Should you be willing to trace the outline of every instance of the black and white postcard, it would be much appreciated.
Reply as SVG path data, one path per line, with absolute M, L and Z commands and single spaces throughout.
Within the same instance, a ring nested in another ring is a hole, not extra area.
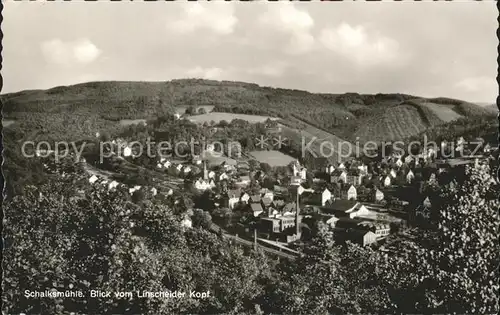
M 500 186 L 497 173 L 499 153 L 499 111 L 497 105 L 498 10 L 494 1 L 192 1 L 3 1 L 1 66 L 3 213 L 2 314 L 248 314 L 497 314 L 499 310 L 499 230 Z

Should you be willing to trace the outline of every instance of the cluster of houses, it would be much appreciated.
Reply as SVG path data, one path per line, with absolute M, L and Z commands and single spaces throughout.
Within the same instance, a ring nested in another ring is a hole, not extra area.
M 128 194 L 132 195 L 136 192 L 147 189 L 152 196 L 156 196 L 158 193 L 158 189 L 155 187 L 144 187 L 140 185 L 135 185 L 131 187 L 127 187 L 127 185 L 118 182 L 114 180 L 110 181 L 93 174 L 87 181 L 92 185 L 103 185 L 107 186 L 108 192 L 119 188 L 128 189 Z M 165 196 L 169 196 L 173 194 L 173 190 L 170 189 L 165 192 Z

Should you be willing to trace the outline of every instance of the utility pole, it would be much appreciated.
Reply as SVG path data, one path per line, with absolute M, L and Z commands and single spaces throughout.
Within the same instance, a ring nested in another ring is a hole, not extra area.
M 254 250 L 257 250 L 257 231 L 258 230 L 254 229 Z

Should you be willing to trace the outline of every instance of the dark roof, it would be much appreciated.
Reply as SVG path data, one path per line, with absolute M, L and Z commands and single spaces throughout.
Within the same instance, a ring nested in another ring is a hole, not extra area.
M 329 207 L 322 207 L 321 209 L 327 211 L 325 212 L 332 211 L 342 211 L 344 212 L 350 209 L 351 209 L 358 204 L 358 202 L 353 200 L 334 200 L 327 206 Z
M 273 203 L 274 207 L 280 208 L 285 206 L 285 202 L 282 200 L 273 200 L 272 205 Z
M 263 211 L 263 209 L 260 203 L 252 203 L 250 206 L 252 210 L 252 211 L 256 212 L 254 211 Z
M 360 172 L 360 170 L 358 169 L 350 169 L 347 174 L 349 176 L 359 176 Z
M 250 201 L 254 203 L 259 203 L 261 199 L 260 195 L 253 195 L 251 196 L 250 197 Z
M 351 186 L 355 188 L 353 185 L 349 184 L 346 184 L 342 186 L 341 189 L 342 191 L 347 192 L 351 187 Z
M 334 176 L 339 176 L 345 171 L 342 169 L 335 169 L 332 173 L 331 175 Z
M 288 203 L 284 206 L 283 211 L 295 211 L 296 207 L 296 203 L 295 202 L 292 202 Z
M 268 197 L 264 197 L 263 199 L 262 197 L 262 202 L 265 206 L 269 206 L 272 202 L 272 199 Z
M 241 190 L 237 189 L 232 189 L 234 190 L 228 190 L 227 194 L 230 198 L 233 197 L 240 197 L 242 194 Z

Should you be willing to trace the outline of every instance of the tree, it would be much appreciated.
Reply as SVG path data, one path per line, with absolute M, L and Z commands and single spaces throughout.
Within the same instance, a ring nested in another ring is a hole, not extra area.
M 390 259 L 392 268 L 386 272 L 392 288 L 391 294 L 397 304 L 400 312 L 465 313 L 498 313 L 498 265 L 499 259 L 498 248 L 498 217 L 497 212 L 500 206 L 498 199 L 499 186 L 486 164 L 476 168 L 468 168 L 466 173 L 469 178 L 461 185 L 453 185 L 445 187 L 438 201 L 433 203 L 439 212 L 438 225 L 435 231 L 427 231 L 418 235 L 419 242 L 407 243 L 398 247 L 398 255 Z M 401 297 L 405 303 L 397 303 Z
M 268 163 L 266 163 L 262 162 L 261 164 L 260 162 L 260 168 L 265 174 L 269 174 L 271 172 L 272 168 Z
M 228 227 L 230 224 L 232 219 L 233 213 L 230 208 L 218 208 L 213 211 L 213 217 L 215 217 L 219 219 L 222 223 L 223 228 L 224 227 Z
M 3 291 L 2 300 L 5 313 L 51 314 L 74 313 L 95 314 L 177 314 L 186 313 L 207 314 L 234 314 L 253 313 L 259 297 L 264 293 L 263 284 L 270 275 L 271 265 L 267 258 L 257 253 L 246 255 L 243 250 L 232 246 L 217 235 L 203 229 L 191 229 L 184 231 L 179 223 L 184 216 L 174 216 L 171 209 L 160 203 L 146 202 L 139 206 L 129 201 L 128 190 L 108 191 L 104 185 L 89 185 L 87 176 L 77 177 L 73 175 L 55 179 L 46 184 L 26 187 L 26 196 L 18 196 L 4 205 L 5 217 L 4 236 Z M 185 298 L 176 299 L 154 298 L 93 298 L 92 303 L 88 303 L 88 291 L 93 289 L 114 292 L 158 291 L 183 291 L 188 293 Z M 24 297 L 24 291 L 35 289 L 42 292 L 53 290 L 64 291 L 69 290 L 82 291 L 87 297 L 50 298 L 40 299 Z M 212 296 L 208 299 L 189 298 L 190 290 L 201 292 L 209 290 Z M 86 192 L 82 195 L 75 194 L 75 185 Z
M 207 112 L 205 108 L 204 107 L 200 107 L 197 112 L 201 115 L 202 114 L 206 114 Z
M 221 120 L 218 125 L 221 127 L 226 127 L 230 124 L 225 120 Z
M 194 115 L 196 112 L 196 110 L 194 106 L 188 106 L 185 111 L 185 114 L 188 115 Z
M 208 212 L 201 209 L 194 209 L 193 212 L 192 222 L 194 227 L 200 227 L 206 229 L 210 229 L 212 224 L 212 218 L 210 214 Z
M 378 283 L 379 273 L 377 266 L 378 261 L 373 252 L 351 244 L 345 249 L 335 245 L 333 235 L 323 223 L 313 237 L 311 244 L 304 249 L 304 256 L 299 258 L 293 264 L 285 263 L 279 266 L 280 273 L 273 287 L 274 292 L 269 292 L 271 302 L 270 313 L 295 314 L 339 314 L 352 313 L 356 314 L 367 313 L 383 313 L 388 304 L 387 296 Z

